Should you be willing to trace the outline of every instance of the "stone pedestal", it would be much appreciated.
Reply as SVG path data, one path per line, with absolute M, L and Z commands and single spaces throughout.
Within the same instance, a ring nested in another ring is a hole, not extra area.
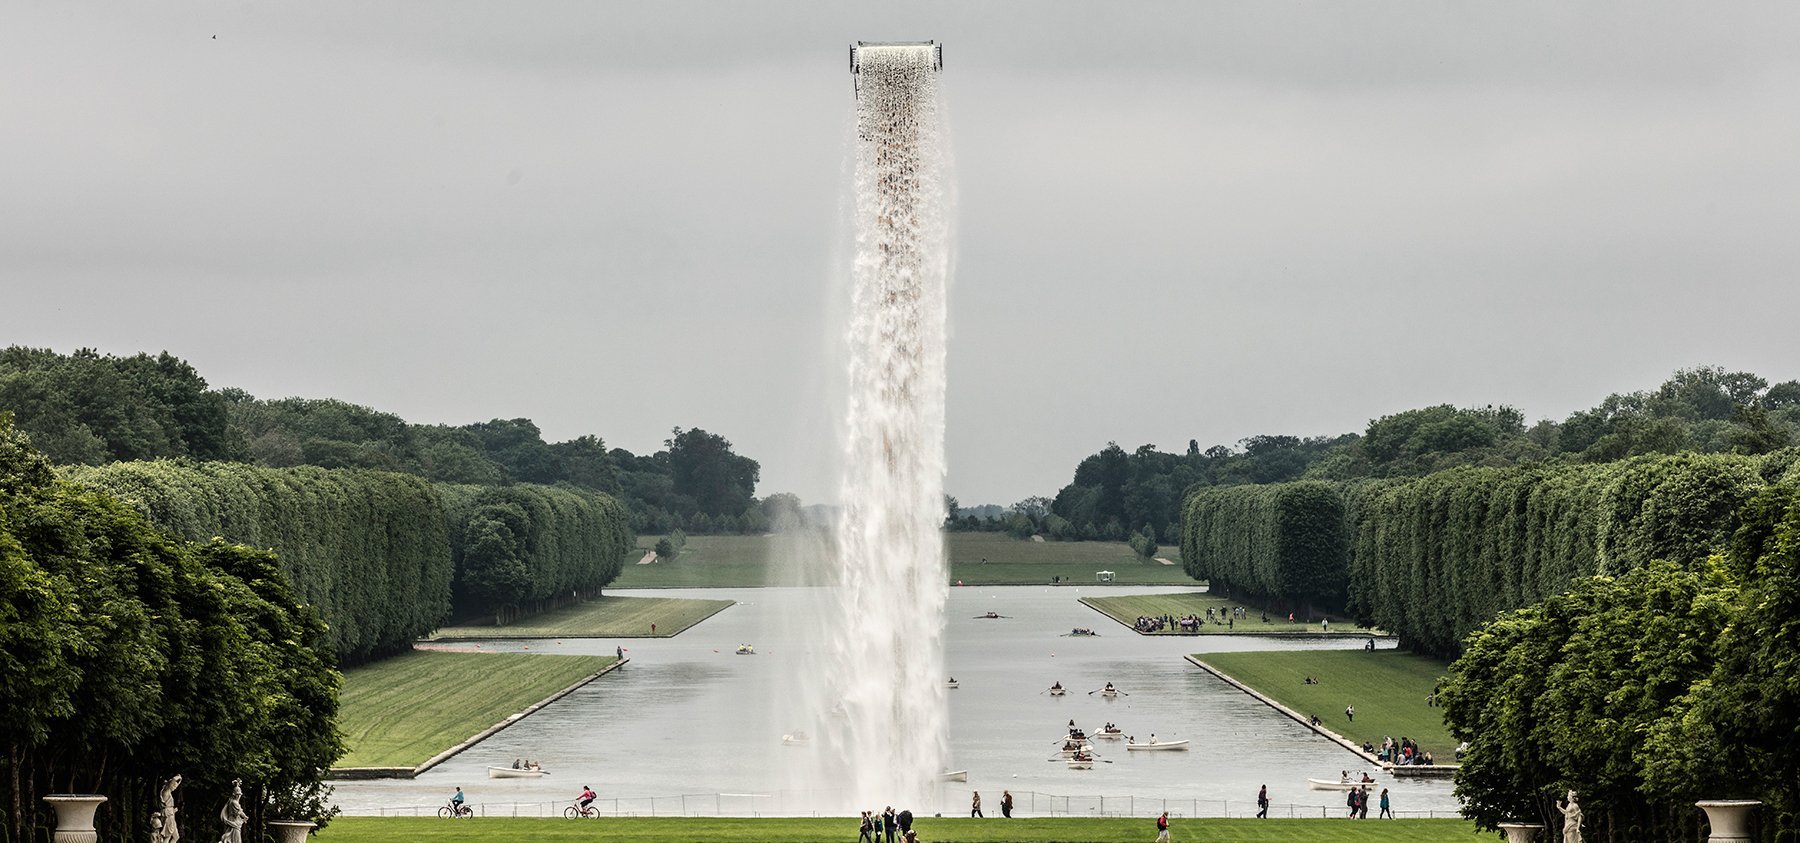
M 1750 810 L 1763 803 L 1753 800 L 1707 800 L 1694 803 L 1707 813 L 1711 833 L 1708 838 L 1709 843 L 1748 843 L 1751 839 L 1749 829 Z
M 1544 824 L 1534 823 L 1500 823 L 1498 827 L 1502 830 L 1507 843 L 1533 843 L 1539 831 L 1544 828 Z
M 317 826 L 309 821 L 293 821 L 275 820 L 267 824 L 279 843 L 306 843 L 309 832 Z
M 108 797 L 102 795 L 84 794 L 54 794 L 43 797 L 43 801 L 49 804 L 57 815 L 57 823 L 52 839 L 53 843 L 96 843 L 99 838 L 94 823 L 97 810 Z

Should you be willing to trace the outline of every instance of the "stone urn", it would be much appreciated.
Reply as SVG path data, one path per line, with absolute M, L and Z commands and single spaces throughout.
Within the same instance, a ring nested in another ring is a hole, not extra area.
M 1694 803 L 1707 813 L 1710 828 L 1709 843 L 1748 843 L 1751 839 L 1749 828 L 1749 817 L 1752 809 L 1763 803 L 1755 800 L 1705 800 Z
M 1498 826 L 1505 836 L 1507 843 L 1532 843 L 1536 838 L 1539 831 L 1545 827 L 1540 823 L 1500 823 Z
M 279 843 L 306 843 L 308 835 L 312 829 L 316 828 L 316 824 L 309 821 L 275 820 L 267 823 L 268 827 Z
M 43 801 L 49 804 L 56 813 L 56 828 L 52 839 L 53 843 L 97 843 L 98 834 L 94 824 L 97 810 L 109 797 L 92 794 L 53 794 L 43 797 Z

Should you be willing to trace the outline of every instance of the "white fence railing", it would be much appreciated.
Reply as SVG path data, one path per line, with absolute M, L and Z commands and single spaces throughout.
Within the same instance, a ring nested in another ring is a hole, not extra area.
M 842 816 L 854 819 L 856 810 L 828 811 L 816 806 L 846 803 L 844 795 L 829 791 L 776 791 L 768 793 L 717 793 L 597 799 L 591 806 L 603 817 L 741 817 Z M 1074 796 L 1017 790 L 1014 794 L 1014 816 L 1055 817 L 1154 817 L 1165 811 L 1172 817 L 1199 818 L 1252 818 L 1259 812 L 1254 800 L 1182 799 L 1130 796 Z M 574 801 L 528 802 L 472 802 L 467 803 L 480 817 L 561 817 Z M 1311 818 L 1347 816 L 1346 804 L 1275 803 L 1267 811 L 1270 818 Z M 444 805 L 386 806 L 371 810 L 344 810 L 347 815 L 390 816 L 435 816 Z M 922 812 L 917 806 L 894 806 L 911 808 L 916 816 L 967 816 L 970 810 L 967 797 L 947 795 L 940 804 Z M 1459 818 L 1457 810 L 1394 810 L 1394 816 L 1413 818 Z M 1000 791 L 986 791 L 983 795 L 983 812 L 988 817 L 1000 817 Z M 1377 817 L 1378 807 L 1371 805 L 1369 817 Z

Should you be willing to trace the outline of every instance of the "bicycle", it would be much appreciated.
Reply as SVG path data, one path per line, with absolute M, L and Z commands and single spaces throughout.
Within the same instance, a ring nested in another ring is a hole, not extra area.
M 465 804 L 461 805 L 451 802 L 439 808 L 437 812 L 437 817 L 444 818 L 472 817 L 474 813 L 473 808 Z
M 590 804 L 585 806 L 575 804 L 565 808 L 564 813 L 565 818 L 575 819 L 578 818 L 597 818 L 600 812 Z

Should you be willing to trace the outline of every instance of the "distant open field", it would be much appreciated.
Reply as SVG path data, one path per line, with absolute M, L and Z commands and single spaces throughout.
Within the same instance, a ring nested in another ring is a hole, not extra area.
M 505 626 L 487 624 L 446 627 L 433 634 L 432 639 L 607 637 L 670 637 L 733 605 L 733 601 L 671 598 L 602 596 L 579 604 L 530 616 Z
M 416 651 L 345 671 L 338 722 L 346 737 L 350 752 L 336 763 L 340 767 L 412 767 L 616 661 L 612 656 L 584 656 Z
M 962 581 L 966 585 L 1047 584 L 1055 578 L 1078 584 L 1095 584 L 1097 571 L 1111 570 L 1117 585 L 1194 584 L 1179 564 L 1178 547 L 1166 548 L 1157 555 L 1177 563 L 1170 566 L 1138 557 L 1126 544 L 1115 542 L 1037 542 L 1017 540 L 1004 533 L 947 533 L 948 582 Z M 674 562 L 659 561 L 645 565 L 627 563 L 612 588 L 683 587 L 750 587 L 768 585 L 805 585 L 829 577 L 829 570 L 819 560 L 825 559 L 826 543 L 815 535 L 794 536 L 689 536 L 685 550 Z M 652 548 L 660 536 L 640 536 L 638 557 Z
M 1199 633 L 1185 633 L 1175 626 L 1165 628 L 1157 635 L 1206 634 L 1241 634 L 1272 635 L 1297 634 L 1360 637 L 1370 635 L 1370 630 L 1356 628 L 1352 623 L 1333 620 L 1328 633 L 1323 632 L 1320 623 L 1289 622 L 1286 615 L 1270 615 L 1264 623 L 1262 610 L 1254 606 L 1196 591 L 1184 593 L 1106 597 L 1084 597 L 1079 601 L 1096 609 L 1128 627 L 1133 626 L 1138 617 L 1182 616 L 1195 615 L 1204 620 L 1208 607 L 1221 614 L 1228 614 L 1232 607 L 1243 605 L 1247 612 L 1246 619 L 1201 624 Z
M 752 843 L 849 843 L 857 838 L 856 818 L 607 818 L 589 819 L 481 818 L 465 819 L 338 817 L 316 836 L 323 843 L 412 843 L 416 841 L 469 841 L 473 843 L 539 843 L 543 841 L 631 841 L 635 843 Z M 1171 838 L 1182 843 L 1463 843 L 1477 839 L 1473 824 L 1462 820 L 1409 819 L 1356 821 L 1341 819 L 1171 819 Z M 920 817 L 913 824 L 922 843 L 1149 843 L 1156 835 L 1154 820 L 1143 818 L 1073 818 L 985 819 Z
M 1424 702 L 1449 667 L 1445 661 L 1394 650 L 1314 650 L 1310 651 L 1210 653 L 1195 657 L 1303 715 L 1318 715 L 1322 726 L 1358 743 L 1366 740 L 1378 747 L 1384 736 L 1412 738 L 1439 763 L 1454 763 L 1453 751 L 1456 744 L 1442 720 L 1442 710 Z M 1355 706 L 1355 720 L 1346 719 L 1345 706 Z M 1302 684 L 1305 676 L 1318 677 L 1319 685 Z

